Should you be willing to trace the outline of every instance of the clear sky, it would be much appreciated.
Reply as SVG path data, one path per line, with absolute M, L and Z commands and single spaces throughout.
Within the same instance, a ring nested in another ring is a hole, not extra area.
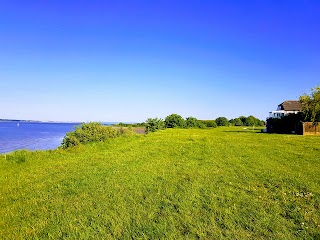
M 283 100 L 295 100 L 302 94 L 320 83 L 320 1 L 315 0 L 251 1 L 173 1 L 141 0 L 123 1 L 119 0 L 109 1 L 67 1 L 51 0 L 28 1 L 2 0 L 0 6 L 0 118 L 69 121 L 116 121 L 139 122 L 144 121 L 149 117 L 159 117 L 163 118 L 172 113 L 178 113 L 184 117 L 193 116 L 199 119 L 214 119 L 220 116 L 230 118 L 252 115 L 264 120 Z

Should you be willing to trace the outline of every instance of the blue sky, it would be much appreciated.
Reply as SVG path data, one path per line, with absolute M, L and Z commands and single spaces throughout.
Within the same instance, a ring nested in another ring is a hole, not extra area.
M 149 117 L 164 117 L 172 113 L 178 113 L 184 117 L 193 116 L 199 119 L 214 119 L 220 116 L 230 118 L 252 115 L 263 119 L 283 101 L 296 99 L 302 94 L 320 83 L 320 1 L 288 0 L 284 1 L 124 1 L 0 1 L 0 118 L 69 121 L 116 121 L 139 122 L 144 121 Z

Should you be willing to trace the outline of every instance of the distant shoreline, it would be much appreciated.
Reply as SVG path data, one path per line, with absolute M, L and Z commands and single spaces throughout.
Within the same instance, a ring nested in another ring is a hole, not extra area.
M 84 122 L 76 121 L 48 121 L 32 120 L 28 120 L 10 119 L 0 119 L 0 123 L 3 122 L 12 122 L 19 123 L 17 122 L 26 123 L 44 123 L 61 124 L 81 124 Z M 112 126 L 113 125 L 119 124 L 121 122 L 100 122 L 104 125 Z
M 10 119 L 0 119 L 0 122 L 22 122 L 37 123 L 79 123 L 79 124 L 82 122 L 64 121 L 47 121 L 31 120 L 26 120 Z

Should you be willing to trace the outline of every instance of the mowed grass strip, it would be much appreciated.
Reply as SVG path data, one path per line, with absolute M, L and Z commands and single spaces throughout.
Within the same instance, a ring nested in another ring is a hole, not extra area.
M 316 136 L 307 136 L 264 134 L 236 127 L 224 128 L 214 129 L 169 129 L 151 134 L 120 138 L 64 150 L 28 152 L 17 152 L 10 156 L 0 155 L 0 239 L 55 239 L 59 238 L 82 239 L 126 239 L 130 238 L 151 239 L 193 239 L 197 238 L 212 239 L 222 238 L 231 239 L 316 239 L 320 237 L 320 138 Z

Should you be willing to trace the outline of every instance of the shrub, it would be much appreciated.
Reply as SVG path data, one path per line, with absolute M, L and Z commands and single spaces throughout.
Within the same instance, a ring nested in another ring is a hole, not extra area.
M 189 128 L 199 127 L 199 123 L 197 119 L 193 117 L 188 117 L 189 118 L 186 118 L 185 125 L 188 129 Z
M 92 122 L 90 123 L 84 123 L 80 126 L 76 127 L 74 131 L 72 132 L 67 133 L 63 140 L 62 144 L 62 148 L 66 148 L 70 147 L 75 146 L 81 143 L 84 144 L 91 142 L 98 141 L 103 141 L 109 138 L 114 138 L 118 136 L 124 134 L 120 132 L 109 126 L 105 126 L 100 123 L 96 122 Z
M 128 127 L 121 127 L 118 129 L 117 130 L 117 136 L 130 136 L 135 134 L 135 132 L 133 130 L 132 126 L 129 125 Z
M 206 129 L 207 128 L 206 124 L 202 123 L 203 122 L 198 122 L 198 128 L 202 129 Z
M 214 120 L 199 120 L 197 121 L 201 124 L 203 124 L 207 127 L 212 128 L 216 128 L 217 126 L 216 121 Z
M 119 122 L 121 123 L 113 124 L 113 126 L 120 127 L 131 127 L 129 126 L 134 127 L 144 127 L 145 125 L 144 121 L 143 123 L 125 123 Z
M 62 144 L 62 148 L 66 148 L 76 146 L 80 144 L 80 142 L 73 132 L 69 132 L 71 133 L 67 133 L 63 140 Z
M 181 128 L 185 127 L 185 121 L 180 115 L 176 114 L 172 114 L 168 116 L 167 116 L 165 120 L 165 127 L 168 128 L 172 128 L 181 127 Z
M 155 118 L 148 118 L 146 122 L 145 123 L 145 132 L 147 133 L 151 132 L 155 132 L 155 131 L 163 129 L 165 124 L 164 125 L 164 121 L 160 118 L 161 119 Z

